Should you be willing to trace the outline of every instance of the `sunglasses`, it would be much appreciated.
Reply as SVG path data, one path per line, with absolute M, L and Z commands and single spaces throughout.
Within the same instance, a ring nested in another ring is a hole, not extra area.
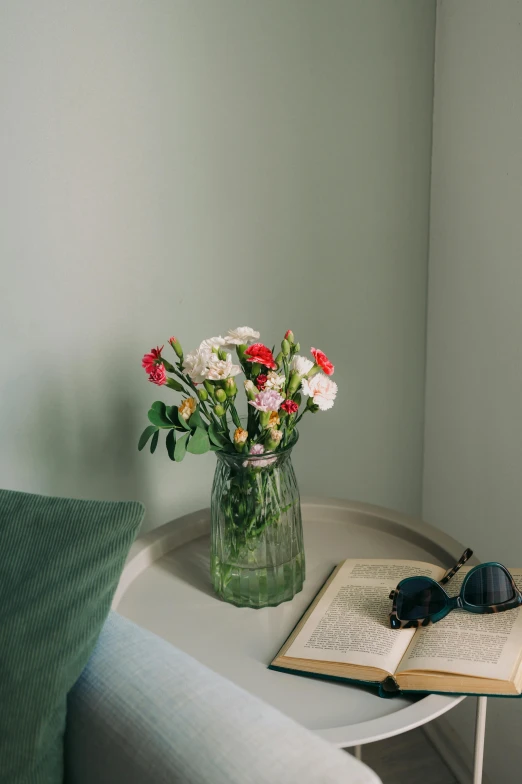
M 459 608 L 476 614 L 496 613 L 522 606 L 522 594 L 517 587 L 511 574 L 503 565 L 493 562 L 478 565 L 471 569 L 464 579 L 458 596 L 450 597 L 443 588 L 472 555 L 472 550 L 467 549 L 454 567 L 449 570 L 439 582 L 428 577 L 416 576 L 403 579 L 389 596 L 393 601 L 390 623 L 392 629 L 409 628 L 417 628 L 435 623 L 443 618 L 454 609 Z

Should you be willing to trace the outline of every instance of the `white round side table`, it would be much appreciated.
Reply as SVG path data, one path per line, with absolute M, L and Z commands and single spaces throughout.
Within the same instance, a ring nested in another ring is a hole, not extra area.
M 370 505 L 331 499 L 307 499 L 302 504 L 306 559 L 306 580 L 304 588 L 293 600 L 275 607 L 257 610 L 236 607 L 220 600 L 213 593 L 209 570 L 209 546 L 210 512 L 206 509 L 181 517 L 146 534 L 132 546 L 113 604 L 113 609 L 169 641 L 201 662 L 272 705 L 332 743 L 342 748 L 355 747 L 356 756 L 360 756 L 360 746 L 411 730 L 438 717 L 466 698 L 459 696 L 401 697 L 382 699 L 362 687 L 319 680 L 268 670 L 267 667 L 335 565 L 345 558 L 389 557 L 430 561 L 448 567 L 454 564 L 464 549 L 460 543 L 432 526 L 399 513 Z M 475 772 L 474 784 L 481 781 L 481 756 Z M 481 744 L 479 728 L 477 723 L 477 753 Z M 485 718 L 485 698 L 481 698 Z

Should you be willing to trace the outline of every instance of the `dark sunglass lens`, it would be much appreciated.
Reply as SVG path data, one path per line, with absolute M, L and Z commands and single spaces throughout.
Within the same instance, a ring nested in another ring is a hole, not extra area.
M 506 572 L 498 566 L 484 566 L 473 573 L 469 578 L 466 583 L 464 591 L 464 601 L 475 606 L 487 606 L 505 603 L 513 598 L 515 594 L 512 584 Z
M 444 609 L 446 602 L 446 597 L 444 592 L 438 584 L 426 578 L 413 578 L 407 580 L 404 584 L 400 586 L 397 602 L 397 614 L 400 620 L 412 620 L 424 618 L 437 613 Z

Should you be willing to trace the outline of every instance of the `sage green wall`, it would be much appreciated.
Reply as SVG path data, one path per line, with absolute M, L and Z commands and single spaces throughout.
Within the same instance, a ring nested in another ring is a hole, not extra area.
M 256 327 L 269 344 L 292 326 L 304 347 L 319 346 L 335 360 L 340 391 L 336 408 L 305 423 L 295 463 L 303 492 L 363 499 L 414 513 L 420 512 L 425 346 L 425 315 L 435 6 L 418 0 L 218 0 L 45 0 L 3 0 L 0 6 L 1 155 L 4 159 L 0 239 L 3 274 L 0 296 L 1 341 L 0 484 L 18 489 L 102 498 L 135 497 L 147 503 L 149 527 L 208 503 L 214 460 L 211 455 L 172 466 L 162 448 L 154 457 L 135 450 L 149 404 L 163 393 L 149 385 L 139 364 L 143 353 L 175 333 L 189 349 L 206 337 L 245 323 Z
M 437 9 L 437 30 L 429 285 L 424 496 L 423 518 L 454 535 L 484 560 L 498 560 L 512 566 L 522 566 L 522 419 L 521 412 L 522 390 L 522 220 L 522 4 L 513 0 L 461 0 L 457 3 L 442 0 Z M 485 766 L 491 782 L 519 784 L 522 765 L 522 710 L 519 701 L 489 700 Z M 446 716 L 457 735 L 464 737 L 471 755 L 474 700 L 469 700 Z

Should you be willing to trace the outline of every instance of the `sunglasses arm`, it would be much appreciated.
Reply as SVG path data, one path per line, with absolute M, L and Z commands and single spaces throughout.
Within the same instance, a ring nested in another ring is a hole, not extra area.
M 440 585 L 443 585 L 450 581 L 451 579 L 459 570 L 469 559 L 473 555 L 473 551 L 469 548 L 464 551 L 464 552 L 458 562 L 452 568 L 448 570 L 444 576 L 439 582 Z

